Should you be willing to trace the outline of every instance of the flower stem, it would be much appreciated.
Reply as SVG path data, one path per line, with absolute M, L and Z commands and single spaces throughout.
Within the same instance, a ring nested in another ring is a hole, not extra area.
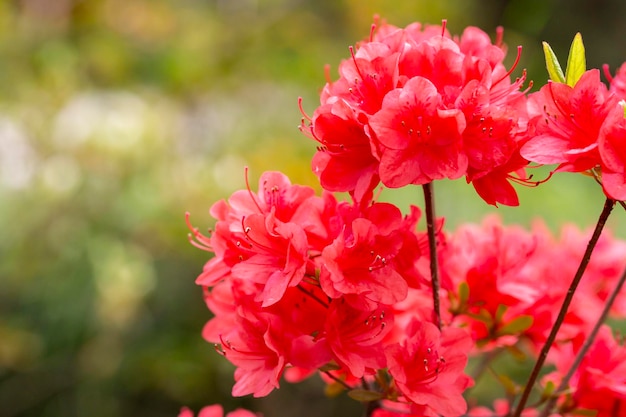
M 577 271 L 569 287 L 562 305 L 556 320 L 546 341 L 541 351 L 529 378 L 521 398 L 512 417 L 520 417 L 528 400 L 531 391 L 539 375 L 541 369 L 546 359 L 548 353 L 565 318 L 567 312 L 572 300 L 577 287 L 589 262 L 594 249 L 609 216 L 615 204 L 614 200 L 607 198 L 605 202 L 603 210 L 600 215 L 594 231 L 588 243 L 586 250 L 580 263 Z
M 432 183 L 423 184 L 423 189 L 425 204 L 427 231 L 429 246 L 431 283 L 433 295 L 433 314 L 434 322 L 440 330 L 441 328 L 441 319 L 439 293 L 439 282 L 438 267 L 437 246 L 435 224 L 436 221 L 435 214 L 434 189 L 433 189 Z
M 569 381 L 581 363 L 585 355 L 592 345 L 600 329 L 604 323 L 608 315 L 610 310 L 614 303 L 623 286 L 626 281 L 626 268 L 622 274 L 618 282 L 606 301 L 600 316 L 576 356 L 568 371 L 561 381 L 558 387 L 555 391 L 555 395 L 551 397 L 539 417 L 547 417 L 552 410 L 558 398 L 558 393 L 564 391 L 567 387 Z

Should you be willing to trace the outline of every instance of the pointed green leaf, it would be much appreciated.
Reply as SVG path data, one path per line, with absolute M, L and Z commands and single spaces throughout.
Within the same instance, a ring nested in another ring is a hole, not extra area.
M 499 304 L 496 311 L 495 316 L 495 322 L 497 323 L 501 322 L 504 315 L 508 308 L 507 306 L 503 304 Z
M 461 304 L 465 304 L 469 298 L 469 286 L 466 282 L 462 282 L 459 286 L 459 298 L 461 302 Z
M 466 282 L 462 282 L 459 284 L 458 291 L 458 303 L 457 312 L 460 313 L 464 312 L 466 310 L 467 302 L 469 298 L 469 286 Z
M 365 402 L 376 401 L 382 399 L 383 397 L 382 393 L 378 392 L 361 389 L 355 389 L 348 392 L 348 394 L 351 398 L 361 402 Z
M 558 60 L 555 54 L 547 42 L 542 42 L 545 57 L 546 65 L 550 80 L 561 83 L 565 83 L 565 77 L 562 70 Z
M 497 333 L 499 335 L 512 335 L 520 333 L 525 330 L 529 328 L 532 324 L 533 320 L 532 316 L 527 315 L 523 315 L 515 318 L 500 328 Z
M 545 386 L 541 395 L 543 399 L 546 399 L 551 397 L 556 389 L 556 386 L 553 381 L 548 381 Z
M 581 34 L 577 33 L 575 36 L 570 48 L 566 70 L 566 76 L 565 76 L 567 85 L 573 87 L 586 70 L 586 63 L 585 50 Z

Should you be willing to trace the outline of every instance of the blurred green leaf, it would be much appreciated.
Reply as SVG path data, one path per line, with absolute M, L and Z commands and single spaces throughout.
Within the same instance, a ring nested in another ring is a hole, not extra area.
M 503 326 L 499 328 L 497 334 L 500 335 L 515 335 L 520 333 L 527 329 L 532 325 L 533 321 L 532 316 L 524 315 L 515 318 Z
M 352 399 L 363 402 L 377 401 L 383 398 L 383 394 L 379 392 L 361 389 L 354 389 L 350 391 L 349 390 L 348 394 Z

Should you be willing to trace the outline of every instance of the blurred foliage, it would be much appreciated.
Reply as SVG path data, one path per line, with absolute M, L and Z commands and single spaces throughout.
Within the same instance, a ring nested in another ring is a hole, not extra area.
M 522 64 L 538 85 L 547 79 L 541 59 L 541 40 L 548 40 L 557 53 L 565 54 L 574 33 L 583 32 L 590 67 L 608 63 L 615 69 L 626 57 L 626 27 L 621 23 L 626 7 L 622 0 L 520 0 L 379 1 L 231 0 L 6 0 L 0 6 L 0 416 L 174 416 L 183 404 L 197 409 L 202 405 L 221 401 L 229 409 L 242 405 L 276 416 L 358 415 L 358 404 L 341 400 L 324 400 L 319 380 L 281 389 L 265 400 L 231 399 L 232 368 L 201 339 L 201 328 L 209 316 L 194 280 L 209 255 L 188 245 L 183 213 L 191 211 L 193 224 L 210 227 L 209 206 L 244 185 L 243 166 L 249 166 L 252 185 L 263 170 L 283 170 L 295 182 L 317 186 L 309 167 L 315 147 L 295 129 L 301 117 L 296 98 L 303 97 L 305 110 L 312 112 L 318 102 L 317 93 L 325 82 L 323 66 L 330 63 L 333 75 L 340 60 L 348 56 L 348 46 L 367 36 L 374 13 L 401 27 L 415 20 L 437 24 L 445 17 L 452 32 L 459 34 L 466 25 L 477 25 L 490 33 L 503 24 L 508 45 L 524 44 Z M 567 220 L 592 226 L 604 198 L 590 179 L 563 175 L 536 189 L 521 189 L 522 207 L 497 211 L 508 221 L 528 223 L 538 215 L 554 228 Z M 464 183 L 442 183 L 437 192 L 439 214 L 447 216 L 451 228 L 463 221 L 477 221 L 494 208 L 486 207 Z M 387 192 L 383 195 L 403 206 L 422 202 L 416 190 Z M 624 221 L 614 220 L 611 227 L 624 235 Z

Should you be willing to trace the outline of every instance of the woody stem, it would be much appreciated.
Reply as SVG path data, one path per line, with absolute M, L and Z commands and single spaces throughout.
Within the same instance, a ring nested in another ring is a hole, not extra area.
M 538 377 L 549 351 L 564 320 L 578 285 L 590 260 L 591 256 L 607 220 L 615 204 L 614 200 L 607 198 L 605 202 L 603 210 L 600 215 L 594 231 L 588 243 L 586 250 L 580 263 L 577 271 L 569 287 L 557 318 L 545 343 L 541 350 L 530 376 L 527 382 L 521 398 L 512 417 L 520 417 L 528 400 L 531 391 Z
M 626 268 L 622 274 L 618 282 L 606 301 L 600 316 L 594 326 L 575 358 L 568 371 L 561 381 L 558 387 L 555 391 L 555 395 L 550 398 L 540 416 L 541 417 L 547 417 L 552 410 L 558 398 L 558 394 L 565 390 L 571 378 L 579 366 L 588 350 L 590 349 L 600 329 L 604 323 L 612 306 L 626 281 Z
M 422 185 L 424 194 L 427 232 L 429 245 L 431 282 L 433 297 L 433 314 L 434 322 L 440 330 L 441 328 L 441 316 L 440 311 L 439 288 L 440 287 L 439 280 L 438 267 L 437 246 L 435 224 L 436 220 L 435 213 L 434 190 L 431 182 Z

